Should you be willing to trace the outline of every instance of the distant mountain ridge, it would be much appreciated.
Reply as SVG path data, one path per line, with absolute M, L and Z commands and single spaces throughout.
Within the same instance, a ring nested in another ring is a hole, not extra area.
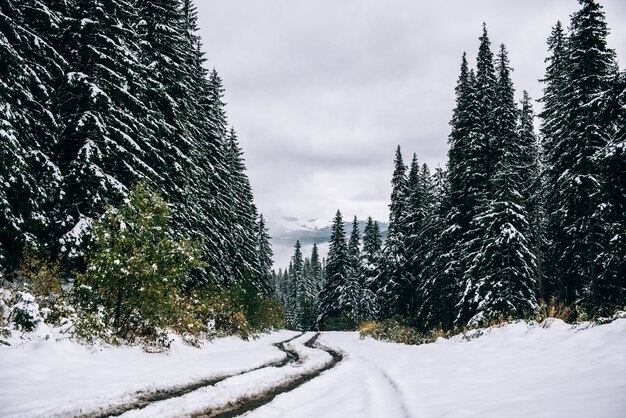
M 274 245 L 286 245 L 293 246 L 298 239 L 303 244 L 319 244 L 328 242 L 332 233 L 330 221 L 321 221 L 318 217 L 304 221 L 295 217 L 287 216 L 282 216 L 277 223 L 270 225 L 270 233 Z M 387 222 L 378 222 L 384 240 L 385 236 L 386 238 L 388 226 Z M 344 222 L 347 237 L 352 233 L 352 222 Z M 366 220 L 358 220 L 359 228 L 362 235 L 367 222 Z

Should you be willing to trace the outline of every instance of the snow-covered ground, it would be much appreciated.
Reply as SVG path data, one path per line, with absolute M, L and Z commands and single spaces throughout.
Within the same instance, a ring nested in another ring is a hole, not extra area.
M 17 347 L 0 347 L 0 416 L 71 416 L 132 398 L 136 391 L 156 390 L 207 378 L 233 374 L 284 358 L 285 354 L 272 344 L 299 334 L 291 331 L 283 331 L 266 335 L 256 340 L 246 341 L 233 337 L 217 339 L 198 349 L 175 342 L 168 353 L 146 353 L 139 347 L 108 347 L 95 350 L 66 339 L 59 341 L 32 341 Z
M 626 319 L 618 319 L 611 323 L 593 327 L 588 324 L 572 326 L 557 320 L 549 320 L 543 324 L 516 323 L 486 330 L 472 338 L 456 337 L 417 347 L 359 338 L 356 332 L 323 332 L 317 342 L 342 351 L 345 357 L 331 369 L 294 389 L 278 395 L 270 402 L 245 416 L 260 418 L 285 417 L 385 417 L 515 417 L 622 418 L 626 416 Z M 0 347 L 0 416 L 70 416 L 131 399 L 137 391 L 168 387 L 212 376 L 230 375 L 284 358 L 284 354 L 272 344 L 299 335 L 286 330 L 247 342 L 234 338 L 219 339 L 198 349 L 175 343 L 170 353 L 148 354 L 137 348 L 105 348 L 94 352 L 71 341 L 48 341 L 30 342 L 20 347 Z M 329 364 L 330 354 L 303 345 L 315 334 L 307 333 L 287 344 L 301 356 L 297 362 L 280 367 L 267 367 L 233 377 L 175 398 L 154 403 L 141 410 L 128 412 L 125 416 L 182 416 L 207 410 L 278 387 L 286 381 Z
M 323 333 L 319 341 L 325 345 L 341 348 L 348 356 L 333 369 L 289 393 L 278 396 L 273 402 L 256 410 L 249 417 L 261 418 L 284 417 L 348 417 L 413 417 L 417 418 L 452 417 L 510 418 L 515 417 L 626 418 L 626 319 L 620 319 L 610 324 L 588 328 L 584 326 L 573 327 L 557 320 L 551 320 L 543 327 L 522 322 L 488 330 L 485 336 L 467 341 L 457 338 L 419 346 L 386 343 L 369 339 L 361 340 L 357 333 L 333 332 Z
M 297 351 L 300 356 L 299 362 L 282 367 L 270 367 L 261 369 L 242 375 L 227 379 L 215 385 L 200 389 L 187 395 L 165 401 L 155 403 L 139 411 L 131 411 L 121 416 L 124 417 L 173 417 L 186 416 L 196 413 L 209 410 L 215 410 L 241 398 L 261 394 L 266 391 L 273 389 L 289 380 L 322 367 L 331 361 L 331 356 L 326 352 L 306 347 L 304 343 L 313 337 L 314 333 L 307 333 L 290 342 L 289 346 Z

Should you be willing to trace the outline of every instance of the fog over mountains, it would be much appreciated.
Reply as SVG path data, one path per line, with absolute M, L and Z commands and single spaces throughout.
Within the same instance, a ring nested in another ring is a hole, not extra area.
M 328 249 L 328 244 L 331 234 L 331 218 L 324 220 L 319 218 L 301 219 L 290 216 L 283 216 L 269 224 L 272 247 L 274 254 L 273 260 L 275 269 L 288 267 L 296 241 L 299 240 L 302 246 L 303 256 L 308 257 L 314 244 L 317 244 L 322 257 L 326 257 Z M 387 236 L 387 222 L 378 221 L 383 239 Z M 344 223 L 347 237 L 352 233 L 352 220 Z M 362 234 L 368 220 L 358 220 L 359 228 Z

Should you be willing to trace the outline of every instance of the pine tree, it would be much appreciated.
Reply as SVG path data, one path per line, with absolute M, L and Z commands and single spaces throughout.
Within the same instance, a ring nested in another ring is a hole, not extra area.
M 459 251 L 463 273 L 462 284 L 463 291 L 461 299 L 458 304 L 459 309 L 457 319 L 458 323 L 465 323 L 474 316 L 477 306 L 476 290 L 479 272 L 478 265 L 481 255 L 481 242 L 486 233 L 480 212 L 484 210 L 493 192 L 490 188 L 495 185 L 490 181 L 493 175 L 493 169 L 498 160 L 501 152 L 493 142 L 498 129 L 496 109 L 497 104 L 496 89 L 497 82 L 491 45 L 485 23 L 483 29 L 477 58 L 476 75 L 474 86 L 474 97 L 469 100 L 475 101 L 476 107 L 475 127 L 468 137 L 469 158 L 464 163 L 468 182 L 465 195 L 470 201 L 470 223 L 467 230 L 463 231 L 462 243 Z
M 317 246 L 314 242 L 313 246 L 310 261 L 311 259 L 311 271 L 312 283 L 311 296 L 317 299 L 317 297 L 322 288 L 324 278 L 322 266 L 322 263 L 319 256 L 319 251 Z
M 268 229 L 265 225 L 265 221 L 263 215 L 260 214 L 257 227 L 257 251 L 259 262 L 259 274 L 255 283 L 259 291 L 267 295 L 274 293 L 276 288 L 272 285 L 272 277 L 271 275 L 273 262 L 272 258 L 273 254 L 270 243 L 271 238 L 268 233 Z
M 59 184 L 58 169 L 52 157 L 60 127 L 54 113 L 54 105 L 51 97 L 56 81 L 63 72 L 64 61 L 49 42 L 57 35 L 58 15 L 39 2 L 25 0 L 20 2 L 6 1 L 0 7 L 0 54 L 3 64 L 0 70 L 0 123 L 3 137 L 0 152 L 0 228 L 0 272 L 13 269 L 18 264 L 24 244 L 36 247 L 38 252 L 50 254 L 56 241 L 55 233 L 58 210 Z
M 394 171 L 392 179 L 392 187 L 388 233 L 384 245 L 382 257 L 381 272 L 377 280 L 379 302 L 378 303 L 384 316 L 390 316 L 396 313 L 397 308 L 404 312 L 397 302 L 406 279 L 405 264 L 405 244 L 406 228 L 404 221 L 406 215 L 407 183 L 406 167 L 403 161 L 400 146 L 396 150 L 394 164 Z
M 370 320 L 378 317 L 378 313 L 376 279 L 380 273 L 380 267 L 382 244 L 382 239 L 378 223 L 374 221 L 369 216 L 364 230 L 363 241 L 362 259 L 361 263 L 363 270 L 361 282 L 362 284 L 362 292 L 361 315 L 363 319 Z
M 515 105 L 513 85 L 510 76 L 510 68 L 506 48 L 501 44 L 497 62 L 498 74 L 494 99 L 496 124 L 492 144 L 496 163 L 489 187 L 491 191 L 489 198 L 474 221 L 478 230 L 485 231 L 480 240 L 481 249 L 475 263 L 476 293 L 478 302 L 475 316 L 469 321 L 476 323 L 487 322 L 502 317 L 525 318 L 536 310 L 534 273 L 534 260 L 529 239 L 530 231 L 521 182 L 525 169 L 521 156 L 525 150 L 521 145 L 517 130 L 518 112 Z
M 430 238 L 428 228 L 432 214 L 432 187 L 429 168 L 426 164 L 419 168 L 416 155 L 414 155 L 409 174 L 407 204 L 407 210 L 404 222 L 407 230 L 405 239 L 407 280 L 401 293 L 401 302 L 405 310 L 405 315 L 414 316 L 418 308 L 418 301 L 421 297 L 418 291 L 421 284 L 425 258 L 429 250 Z
M 557 196 L 559 192 L 556 188 L 561 169 L 557 168 L 559 155 L 563 152 L 565 130 L 563 125 L 567 111 L 565 101 L 563 97 L 566 81 L 565 67 L 566 63 L 566 46 L 567 40 L 560 21 L 552 29 L 551 34 L 547 41 L 549 51 L 551 55 L 544 60 L 548 63 L 545 76 L 542 81 L 545 85 L 543 91 L 543 96 L 540 100 L 543 104 L 543 110 L 540 116 L 542 120 L 540 128 L 544 143 L 545 170 L 546 216 L 546 232 L 545 236 L 546 246 L 546 263 L 545 276 L 542 281 L 544 299 L 548 300 L 559 297 L 559 282 L 565 267 L 558 263 L 559 249 L 555 247 L 556 242 L 564 239 L 560 221 L 559 200 Z
M 253 196 L 250 183 L 246 174 L 242 151 L 239 146 L 235 130 L 231 129 L 228 139 L 229 150 L 228 157 L 228 164 L 230 177 L 230 205 L 233 209 L 234 225 L 229 244 L 233 275 L 232 280 L 236 283 L 252 277 L 258 274 L 258 255 L 256 251 L 256 223 L 257 211 L 253 201 Z
M 545 215 L 544 211 L 545 201 L 545 186 L 541 148 L 534 130 L 534 115 L 530 96 L 524 90 L 519 117 L 518 132 L 520 143 L 520 184 L 523 186 L 521 192 L 524 199 L 524 205 L 529 218 L 530 232 L 529 239 L 532 243 L 532 250 L 535 258 L 536 266 L 537 298 L 543 301 L 543 246 L 545 223 Z
M 227 136 L 227 121 L 223 96 L 224 92 L 222 80 L 214 69 L 207 77 L 202 77 L 200 81 L 202 87 L 201 104 L 206 120 L 205 127 L 207 131 L 198 144 L 200 150 L 199 163 L 203 168 L 203 178 L 199 180 L 203 185 L 199 196 L 200 204 L 203 209 L 203 214 L 201 226 L 203 230 L 205 254 L 210 267 L 210 272 L 217 278 L 218 282 L 228 284 L 229 278 L 233 277 L 230 241 L 231 234 L 236 225 L 231 188 L 232 184 L 229 163 L 229 150 Z
M 459 299 L 460 271 L 459 253 L 460 227 L 458 223 L 460 215 L 452 204 L 453 197 L 447 173 L 439 168 L 435 174 L 435 184 L 433 198 L 436 202 L 433 215 L 427 228 L 431 236 L 437 237 L 424 262 L 423 277 L 418 291 L 420 296 L 416 319 L 417 326 L 424 331 L 429 331 L 436 327 L 445 330 L 453 329 L 457 313 L 456 305 Z
M 350 260 L 345 234 L 343 219 L 340 211 L 338 210 L 333 221 L 328 256 L 325 269 L 325 283 L 320 296 L 320 309 L 317 321 L 320 328 L 323 328 L 327 320 L 332 317 L 339 318 L 346 308 L 345 301 L 345 290 L 349 287 L 350 273 Z
M 301 250 L 301 245 L 299 241 L 297 241 L 294 248 L 294 254 L 292 257 L 289 271 L 290 287 L 290 302 L 288 309 L 291 315 L 289 325 L 294 329 L 302 330 L 302 325 L 301 321 L 303 312 L 303 306 L 306 296 L 304 277 L 304 262 Z
M 361 256 L 360 243 L 360 233 L 359 224 L 356 216 L 354 216 L 351 234 L 348 243 L 348 254 L 350 262 L 350 267 L 349 278 L 344 296 L 346 306 L 355 322 L 359 322 L 361 319 L 362 282 L 363 269 Z
M 68 232 L 62 240 L 64 253 L 73 258 L 81 256 L 84 252 L 87 237 L 76 236 L 76 231 L 88 234 L 88 230 L 77 229 L 89 220 L 99 216 L 107 204 L 115 204 L 127 195 L 130 185 L 149 175 L 141 159 L 145 151 L 142 147 L 147 141 L 144 136 L 145 128 L 139 116 L 144 112 L 139 95 L 145 87 L 139 84 L 142 68 L 136 58 L 139 50 L 137 35 L 133 32 L 134 10 L 128 3 L 121 1 L 98 1 L 76 0 L 63 27 L 64 51 L 71 69 L 61 89 L 60 117 L 64 127 L 59 146 L 59 167 L 63 176 L 63 198 L 61 207 L 64 227 Z
M 608 144 L 610 134 L 608 127 L 601 123 L 603 102 L 597 98 L 610 89 L 614 74 L 615 54 L 606 44 L 607 28 L 601 6 L 592 0 L 580 0 L 582 8 L 571 16 L 570 31 L 565 48 L 565 61 L 560 75 L 565 82 L 557 86 L 548 67 L 546 90 L 559 87 L 557 100 L 558 108 L 566 110 L 560 114 L 547 112 L 545 125 L 550 127 L 554 124 L 552 118 L 562 117 L 555 136 L 549 135 L 555 131 L 547 129 L 546 148 L 548 152 L 548 178 L 551 183 L 548 198 L 551 203 L 548 229 L 550 248 L 546 265 L 558 287 L 559 299 L 568 304 L 589 303 L 591 281 L 603 272 L 598 258 L 602 251 L 602 223 L 596 216 L 596 210 L 602 202 L 601 189 L 603 182 L 602 171 L 593 157 Z M 548 93 L 543 102 L 551 103 L 552 97 Z
M 147 70 L 144 74 L 146 86 L 142 99 L 147 108 L 146 126 L 153 141 L 150 145 L 149 163 L 160 176 L 158 185 L 173 208 L 174 221 L 180 231 L 187 235 L 196 236 L 196 221 L 203 218 L 201 214 L 197 212 L 200 208 L 192 204 L 198 192 L 195 181 L 202 170 L 194 157 L 195 151 L 199 146 L 199 129 L 194 123 L 197 104 L 203 101 L 197 94 L 197 70 L 194 66 L 198 56 L 197 45 L 190 44 L 188 29 L 189 25 L 179 0 L 136 0 L 135 5 L 137 13 L 141 18 L 137 25 L 137 31 L 140 37 L 140 62 Z
M 605 95 L 604 100 L 606 104 L 603 121 L 612 133 L 610 140 L 595 156 L 604 177 L 601 203 L 597 210 L 596 218 L 601 219 L 603 227 L 602 250 L 599 259 L 602 266 L 601 273 L 591 279 L 590 291 L 592 297 L 591 304 L 599 313 L 608 315 L 617 309 L 621 309 L 626 302 L 626 237 L 626 84 L 626 72 L 618 72 L 616 76 L 611 90 Z

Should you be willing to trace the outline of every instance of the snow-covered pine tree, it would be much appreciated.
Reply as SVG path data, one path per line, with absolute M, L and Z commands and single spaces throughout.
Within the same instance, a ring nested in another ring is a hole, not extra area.
M 398 307 L 398 312 L 402 315 L 406 316 L 415 311 L 415 301 L 417 284 L 419 279 L 419 274 L 418 267 L 421 261 L 421 252 L 422 248 L 421 235 L 421 229 L 423 225 L 424 218 L 423 201 L 424 194 L 423 185 L 420 178 L 419 166 L 416 154 L 414 152 L 409 169 L 407 184 L 406 207 L 403 222 L 405 229 L 404 245 L 405 251 L 405 263 L 404 267 L 405 273 L 404 280 L 399 291 L 397 303 Z
M 360 322 L 361 318 L 361 314 L 362 282 L 361 284 L 363 267 L 361 258 L 360 241 L 360 233 L 359 224 L 356 216 L 354 216 L 351 233 L 348 242 L 348 253 L 350 264 L 349 279 L 343 295 L 343 301 L 340 303 L 349 310 L 351 316 L 356 323 Z
M 361 315 L 364 320 L 371 320 L 378 317 L 378 310 L 376 293 L 376 279 L 380 273 L 380 264 L 382 245 L 382 239 L 378 223 L 374 221 L 371 217 L 368 217 L 363 236 L 363 242 L 362 259 L 361 263 L 362 267 L 362 276 L 361 280 L 362 286 Z
M 304 264 L 301 248 L 301 244 L 298 240 L 294 247 L 294 253 L 292 257 L 289 271 L 290 287 L 290 293 L 288 309 L 287 308 L 289 315 L 287 319 L 289 325 L 292 329 L 301 330 L 302 326 L 301 322 L 303 310 L 303 303 L 306 296 L 305 291 L 303 274 Z
M 139 49 L 138 38 L 133 29 L 133 23 L 138 19 L 131 5 L 123 0 L 107 1 L 77 0 L 70 9 L 70 15 L 64 19 L 63 32 L 63 55 L 67 57 L 70 69 L 60 90 L 60 117 L 64 127 L 59 144 L 59 166 L 63 179 L 62 220 L 66 234 L 61 241 L 63 245 L 62 252 L 72 259 L 83 255 L 90 231 L 85 226 L 90 220 L 100 215 L 108 204 L 115 204 L 127 195 L 129 186 L 142 178 L 154 177 L 142 159 L 146 152 L 143 145 L 148 143 L 141 115 L 145 114 L 139 94 L 145 89 L 140 83 L 143 70 L 137 59 Z
M 542 99 L 543 109 L 540 115 L 541 121 L 540 129 L 544 145 L 545 172 L 544 173 L 546 198 L 545 202 L 546 228 L 544 238 L 546 244 L 545 249 L 545 267 L 542 283 L 544 300 L 548 301 L 554 298 L 558 298 L 560 294 L 559 278 L 563 276 L 565 266 L 558 264 L 559 250 L 555 245 L 557 241 L 563 241 L 563 231 L 560 225 L 561 219 L 560 206 L 557 187 L 558 177 L 561 171 L 558 167 L 557 161 L 565 144 L 563 140 L 565 132 L 563 125 L 567 111 L 565 101 L 563 97 L 566 80 L 565 68 L 566 64 L 566 46 L 567 40 L 561 22 L 558 21 L 552 30 L 547 42 L 550 55 L 544 60 L 547 64 L 546 72 L 542 81 L 544 85 Z
M 304 258 L 303 275 L 303 279 L 301 287 L 301 291 L 299 297 L 300 307 L 299 311 L 300 317 L 299 321 L 302 330 L 311 330 L 315 328 L 315 326 L 317 315 L 317 297 L 319 293 L 315 282 L 314 269 L 310 258 Z
M 604 179 L 602 194 L 602 204 L 598 207 L 596 217 L 602 219 L 603 231 L 602 251 L 599 257 L 602 268 L 600 273 L 596 277 L 592 277 L 590 286 L 592 307 L 602 314 L 609 314 L 616 309 L 621 309 L 626 303 L 626 238 L 626 72 L 617 70 L 612 88 L 603 99 L 606 103 L 603 123 L 611 130 L 611 137 L 607 144 L 596 153 L 595 159 L 600 166 Z
M 329 318 L 340 318 L 346 307 L 341 304 L 344 299 L 344 293 L 350 279 L 350 259 L 347 246 L 343 220 L 341 213 L 338 209 L 332 224 L 332 231 L 330 239 L 328 257 L 326 261 L 325 272 L 325 283 L 320 296 L 320 308 L 317 320 L 318 325 L 320 328 L 324 327 Z
M 274 294 L 276 288 L 274 287 L 271 274 L 272 270 L 273 260 L 272 261 L 273 253 L 270 243 L 269 229 L 265 225 L 265 221 L 262 213 L 259 217 L 257 227 L 257 252 L 259 263 L 259 271 L 257 280 L 255 282 L 259 290 L 266 295 Z
M 158 186 L 172 207 L 173 218 L 178 230 L 188 236 L 197 237 L 197 222 L 202 220 L 201 206 L 194 203 L 198 194 L 196 179 L 202 171 L 194 157 L 199 145 L 199 129 L 194 120 L 197 119 L 197 108 L 202 99 L 198 96 L 197 69 L 194 65 L 198 57 L 198 46 L 190 44 L 189 31 L 189 22 L 184 14 L 180 0 L 138 0 L 134 3 L 136 12 L 140 18 L 137 24 L 137 31 L 140 37 L 140 61 L 147 70 L 144 74 L 146 86 L 142 99 L 148 110 L 146 121 L 150 136 L 154 141 L 150 148 L 150 166 L 160 174 L 162 179 Z
M 500 317 L 525 318 L 534 312 L 537 307 L 535 296 L 534 259 L 531 248 L 530 231 L 521 182 L 524 171 L 522 154 L 525 150 L 517 133 L 518 112 L 515 105 L 513 85 L 510 76 L 510 69 L 506 48 L 501 45 L 497 61 L 498 72 L 494 98 L 496 128 L 493 132 L 492 149 L 498 152 L 493 174 L 490 179 L 489 196 L 479 213 L 473 220 L 477 230 L 483 231 L 484 235 L 480 239 L 480 251 L 475 258 L 476 296 L 476 312 L 470 323 L 487 323 Z
M 390 207 L 388 234 L 384 244 L 381 260 L 381 270 L 377 282 L 377 295 L 379 299 L 378 304 L 381 310 L 381 314 L 386 317 L 394 315 L 399 307 L 398 299 L 406 277 L 405 264 L 405 244 L 406 228 L 404 222 L 406 216 L 407 182 L 406 166 L 403 161 L 400 145 L 398 146 L 395 154 Z
M 543 300 L 543 246 L 545 223 L 544 207 L 545 203 L 545 186 L 541 146 L 534 129 L 534 114 L 530 96 L 524 91 L 519 115 L 518 130 L 518 135 L 520 142 L 520 179 L 522 187 L 521 193 L 524 199 L 524 206 L 529 217 L 530 235 L 528 236 L 535 259 L 536 270 L 535 275 L 537 285 L 536 294 L 539 301 Z
M 422 276 L 426 255 L 430 250 L 432 238 L 428 229 L 433 214 L 432 199 L 432 182 L 428 166 L 424 164 L 419 168 L 416 155 L 414 154 L 409 173 L 408 182 L 407 210 L 404 222 L 407 230 L 405 241 L 407 279 L 400 299 L 406 316 L 414 317 L 418 308 L 418 300 L 422 298 L 420 294 Z
M 232 262 L 223 243 L 228 241 L 229 235 L 235 224 L 230 201 L 230 188 L 228 166 L 227 122 L 224 106 L 222 81 L 215 70 L 209 71 L 203 66 L 206 60 L 201 50 L 201 41 L 198 32 L 196 7 L 191 0 L 182 0 L 183 28 L 187 42 L 193 52 L 188 53 L 187 62 L 193 82 L 189 84 L 187 95 L 195 98 L 190 119 L 194 142 L 192 152 L 195 168 L 192 193 L 187 204 L 191 206 L 195 223 L 194 227 L 203 242 L 204 256 L 209 268 L 193 279 L 196 284 L 201 284 L 214 278 L 220 283 L 232 276 L 231 267 Z
M 258 276 L 259 263 L 256 248 L 256 226 L 257 210 L 254 204 L 251 186 L 247 176 L 242 151 L 239 146 L 235 130 L 231 129 L 228 138 L 229 149 L 228 158 L 231 197 L 230 201 L 234 217 L 234 225 L 228 245 L 231 251 L 232 279 L 235 283 Z
M 20 40 L 20 13 L 11 1 L 0 5 L 0 57 L 3 64 L 0 68 L 0 233 L 0 277 L 4 277 L 4 272 L 16 264 L 15 256 L 19 251 L 20 247 L 24 245 L 25 237 L 23 233 L 23 215 L 24 209 L 20 208 L 20 194 L 25 192 L 26 197 L 30 195 L 29 190 L 35 185 L 25 160 L 25 150 L 19 140 L 19 122 L 13 104 L 20 89 L 22 80 L 26 77 L 24 66 L 24 60 L 12 45 Z
M 324 280 L 324 274 L 317 244 L 314 243 L 311 254 L 311 282 L 312 286 L 310 295 L 317 300 L 317 297 L 321 291 L 323 286 Z
M 308 289 L 307 287 L 308 296 L 311 302 L 311 307 L 312 319 L 309 326 L 311 330 L 316 327 L 317 318 L 320 310 L 320 294 L 324 286 L 324 272 L 321 259 L 319 255 L 319 250 L 315 242 L 311 251 L 310 264 L 311 266 L 309 280 L 307 281 Z
M 200 150 L 198 163 L 203 169 L 204 178 L 199 180 L 203 185 L 200 194 L 199 199 L 204 210 L 203 223 L 205 255 L 209 264 L 212 275 L 216 277 L 219 283 L 228 283 L 229 278 L 233 276 L 229 245 L 231 232 L 235 227 L 235 222 L 231 190 L 232 184 L 228 161 L 227 120 L 223 98 L 224 90 L 221 78 L 214 68 L 210 73 L 201 78 L 202 91 L 200 104 L 204 111 L 206 133 L 198 143 Z
M 547 113 L 546 125 L 551 126 L 551 118 L 562 118 L 556 136 L 546 135 L 546 149 L 548 153 L 548 178 L 550 182 L 548 201 L 557 206 L 550 208 L 548 228 L 550 250 L 546 265 L 558 286 L 559 299 L 569 305 L 590 302 L 590 282 L 603 273 L 599 257 L 602 252 L 603 238 L 603 224 L 597 216 L 597 208 L 603 203 L 601 190 L 604 181 L 601 168 L 593 157 L 608 144 L 611 135 L 610 128 L 602 123 L 603 103 L 599 98 L 611 89 L 616 65 L 614 51 L 607 47 L 606 38 L 608 31 L 602 7 L 593 0 L 580 0 L 582 8 L 571 16 L 570 31 L 565 47 L 565 61 L 561 75 L 564 81 L 558 92 L 558 106 L 563 113 Z M 547 75 L 547 89 L 554 87 Z M 550 100 L 550 95 L 544 101 Z
M 478 201 L 473 187 L 479 148 L 477 126 L 478 113 L 476 95 L 476 77 L 473 69 L 469 69 L 465 52 L 462 58 L 459 77 L 455 88 L 456 104 L 450 124 L 452 129 L 448 140 L 450 147 L 448 153 L 448 171 L 441 181 L 444 192 L 437 213 L 440 231 L 437 235 L 438 238 L 420 289 L 421 300 L 418 310 L 418 325 L 426 330 L 440 324 L 445 329 L 451 329 L 457 314 L 456 304 L 461 299 L 456 290 L 463 285 L 464 270 L 462 262 L 465 248 L 464 239 L 470 224 L 471 216 Z
M 0 168 L 0 222 L 2 231 L 0 241 L 0 273 L 15 268 L 20 261 L 22 248 L 26 242 L 40 253 L 49 254 L 54 243 L 59 187 L 58 169 L 52 158 L 60 127 L 54 114 L 51 94 L 56 80 L 62 72 L 64 61 L 49 42 L 57 35 L 59 17 L 42 3 L 28 0 L 18 2 L 6 1 L 0 5 L 0 54 L 3 64 L 0 70 L 0 122 L 3 135 Z
M 59 218 L 59 209 L 60 177 L 54 154 L 62 127 L 56 112 L 55 93 L 66 66 L 66 62 L 56 50 L 60 37 L 59 26 L 65 5 L 55 3 L 47 5 L 43 2 L 35 0 L 26 0 L 15 3 L 22 16 L 21 31 L 18 42 L 13 43 L 14 47 L 25 60 L 23 68 L 26 76 L 20 86 L 18 104 L 15 109 L 21 120 L 20 141 L 27 151 L 26 160 L 37 187 L 27 199 L 25 193 L 20 197 L 24 202 L 29 201 L 32 211 L 23 215 L 30 245 L 35 246 L 40 254 L 51 256 L 56 255 Z
M 456 316 L 456 305 L 459 299 L 460 271 L 459 263 L 458 242 L 460 238 L 460 228 L 457 222 L 460 216 L 452 204 L 452 195 L 450 191 L 450 186 L 446 172 L 438 168 L 435 173 L 433 198 L 435 202 L 433 215 L 427 227 L 428 234 L 436 239 L 424 261 L 423 277 L 419 291 L 420 298 L 416 318 L 416 325 L 426 332 L 436 327 L 446 330 L 452 330 Z
M 473 90 L 474 96 L 469 98 L 476 106 L 475 114 L 470 109 L 475 126 L 468 134 L 467 145 L 468 153 L 467 160 L 462 162 L 466 171 L 467 181 L 465 197 L 471 202 L 468 206 L 470 216 L 470 223 L 467 230 L 463 231 L 460 253 L 461 259 L 463 293 L 458 305 L 457 321 L 463 324 L 473 317 L 477 308 L 476 288 L 478 277 L 477 265 L 481 254 L 482 239 L 486 234 L 484 228 L 485 224 L 476 221 L 489 198 L 490 187 L 494 185 L 490 182 L 495 164 L 500 154 L 500 150 L 495 149 L 493 145 L 494 137 L 497 127 L 495 111 L 496 105 L 496 76 L 490 42 L 485 23 L 483 29 L 477 58 L 476 77 Z

